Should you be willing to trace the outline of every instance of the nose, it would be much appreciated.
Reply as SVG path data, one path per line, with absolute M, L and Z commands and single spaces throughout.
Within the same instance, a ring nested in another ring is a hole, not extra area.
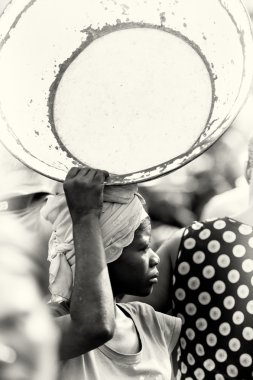
M 160 259 L 158 255 L 151 249 L 150 250 L 150 267 L 152 267 L 156 266 L 160 263 Z

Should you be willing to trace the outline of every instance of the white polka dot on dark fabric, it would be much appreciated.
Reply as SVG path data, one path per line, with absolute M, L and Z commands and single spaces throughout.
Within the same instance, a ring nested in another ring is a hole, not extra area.
M 239 359 L 240 363 L 243 367 L 247 367 L 251 366 L 252 362 L 252 357 L 248 354 L 242 354 Z
M 179 289 L 176 289 L 175 294 L 176 298 L 180 301 L 184 300 L 186 296 L 186 295 L 185 291 L 181 288 L 177 288 Z
M 211 279 L 215 274 L 215 270 L 213 266 L 209 265 L 205 266 L 202 272 L 202 273 L 204 277 L 204 278 L 209 279 Z
M 197 311 L 197 309 L 195 305 L 196 304 L 190 303 L 188 303 L 185 308 L 187 314 L 191 316 L 195 315 Z
M 197 345 L 196 343 L 196 351 L 197 355 L 202 357 L 203 355 L 204 357 L 205 353 L 204 348 L 202 344 L 198 343 Z
M 198 223 L 197 221 L 192 224 L 192 229 L 195 230 L 200 230 L 203 226 L 203 224 L 199 222 Z
M 194 248 L 196 244 L 196 240 L 192 238 L 187 238 L 184 242 L 184 247 L 187 249 L 192 249 Z
M 236 234 L 234 232 L 230 231 L 225 231 L 223 234 L 223 238 L 225 242 L 230 243 L 234 242 L 236 239 Z
M 231 327 L 229 323 L 225 322 L 223 323 L 219 326 L 219 331 L 222 336 L 226 336 L 229 335 L 231 331 Z
M 243 330 L 242 334 L 245 340 L 250 341 L 252 341 L 253 339 L 253 328 L 251 327 L 245 327 Z
M 195 338 L 195 334 L 196 335 L 194 330 L 190 328 L 189 328 L 187 329 L 186 330 L 186 336 L 187 336 L 189 340 L 193 340 Z
M 199 237 L 201 240 L 205 240 L 209 238 L 211 234 L 211 231 L 209 229 L 205 229 L 203 230 L 199 233 Z
M 205 292 L 201 292 L 198 297 L 198 299 L 200 303 L 200 304 L 205 305 L 209 304 L 211 300 L 211 297 L 209 293 Z
M 207 335 L 206 339 L 208 346 L 213 347 L 217 344 L 217 336 L 215 334 L 211 333 Z
M 253 275 L 251 278 L 251 284 L 253 287 Z
M 227 360 L 227 352 L 223 349 L 218 349 L 215 354 L 215 357 L 218 362 L 223 362 Z
M 198 330 L 202 331 L 206 330 L 206 329 L 208 325 L 206 319 L 202 318 L 198 318 L 196 321 L 196 323 L 195 323 Z
M 211 217 L 213 218 L 208 218 L 204 220 L 207 222 L 213 222 L 217 220 L 217 217 Z
M 222 268 L 224 268 L 228 267 L 230 263 L 230 259 L 228 255 L 224 254 L 222 254 L 218 257 L 217 261 L 218 265 Z
M 212 307 L 210 310 L 209 314 L 211 319 L 216 321 L 217 320 L 221 317 L 221 310 L 217 307 Z
M 215 364 L 213 360 L 209 359 L 205 360 L 203 364 L 205 368 L 209 371 L 213 371 L 215 368 Z
M 246 248 L 242 245 L 240 244 L 238 244 L 234 246 L 232 251 L 234 256 L 240 258 L 238 257 L 242 257 L 244 256 L 246 252 Z
M 191 277 L 188 281 L 188 285 L 189 289 L 194 290 L 198 289 L 200 285 L 200 280 L 196 277 Z
M 224 307 L 228 310 L 234 309 L 233 308 L 235 305 L 235 301 L 234 297 L 230 296 L 228 296 L 224 298 L 223 303 Z
M 242 268 L 244 271 L 244 272 L 248 273 L 253 271 L 253 260 L 251 259 L 248 259 L 244 260 L 242 264 Z
M 253 237 L 251 237 L 248 242 L 248 244 L 252 249 L 253 247 Z
M 236 352 L 240 350 L 241 346 L 240 340 L 236 338 L 233 338 L 229 340 L 229 347 L 232 352 Z
M 209 251 L 209 252 L 213 253 L 217 253 L 220 249 L 220 244 L 217 240 L 213 240 L 209 242 L 207 247 Z
M 216 281 L 215 281 L 213 285 L 213 289 L 216 294 L 220 294 L 224 293 L 224 292 L 226 288 L 226 286 L 224 282 L 220 280 Z
M 205 377 L 205 372 L 202 370 L 204 369 L 198 368 L 194 371 L 194 374 L 196 378 L 196 379 L 201 380 L 203 380 Z
M 243 299 L 248 297 L 249 293 L 249 289 L 248 286 L 244 285 L 240 285 L 237 290 L 237 295 L 238 293 L 239 298 Z
M 232 378 L 237 377 L 239 372 L 236 366 L 234 365 L 228 365 L 227 368 L 227 372 L 228 376 L 230 376 Z
M 182 275 L 184 275 L 188 274 L 190 270 L 190 266 L 189 263 L 185 262 L 181 262 L 183 263 L 179 264 L 178 268 L 178 272 Z
M 185 363 L 183 361 L 181 364 L 181 370 L 182 374 L 186 374 L 188 369 Z
M 228 279 L 231 283 L 235 283 L 239 281 L 240 277 L 240 274 L 238 270 L 234 269 L 232 271 L 231 269 L 228 273 Z
M 180 339 L 180 345 L 183 350 L 185 349 L 187 344 L 185 339 L 182 337 Z
M 195 364 L 195 360 L 192 354 L 190 352 L 187 356 L 187 360 L 188 362 L 191 366 Z
M 238 311 L 234 312 L 234 313 L 232 317 L 232 321 L 233 319 L 234 324 L 239 325 L 243 323 L 244 319 L 244 315 L 241 311 Z
M 204 252 L 200 251 L 196 251 L 193 255 L 193 259 L 194 263 L 199 264 L 203 263 L 205 260 L 205 256 Z
M 252 227 L 248 225 L 242 224 L 241 224 L 238 229 L 241 234 L 244 235 L 248 235 L 252 233 Z
M 224 229 L 226 226 L 226 225 L 225 221 L 221 220 L 218 220 L 213 223 L 213 227 L 218 230 Z
M 215 376 L 215 380 L 225 380 L 224 376 L 221 374 L 216 374 Z
M 246 306 L 246 308 L 249 314 L 253 314 L 253 300 L 252 300 L 248 302 Z

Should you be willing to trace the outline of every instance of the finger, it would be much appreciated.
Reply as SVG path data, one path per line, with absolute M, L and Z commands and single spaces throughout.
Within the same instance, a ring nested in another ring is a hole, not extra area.
M 102 172 L 98 169 L 94 169 L 90 167 L 87 167 L 79 173 L 80 178 L 81 177 L 85 177 L 87 179 L 85 180 L 91 181 L 89 182 L 96 181 L 97 183 L 96 178 L 99 178 L 99 174 L 97 173 Z
M 97 170 L 95 174 L 94 179 L 97 183 L 104 183 L 106 178 L 109 176 L 109 173 L 103 170 Z
M 79 180 L 83 180 L 83 181 L 88 183 L 89 182 L 93 182 L 94 180 L 95 175 L 97 170 L 94 169 L 89 167 L 85 167 L 87 168 L 84 168 L 79 172 L 77 177 Z
M 90 174 L 90 172 L 91 168 L 87 166 L 88 167 L 82 167 L 78 173 L 77 178 L 79 178 L 79 179 L 83 177 L 89 176 Z
M 65 177 L 65 181 L 73 178 L 77 175 L 80 170 L 80 168 L 78 167 L 72 167 L 67 174 L 66 179 Z

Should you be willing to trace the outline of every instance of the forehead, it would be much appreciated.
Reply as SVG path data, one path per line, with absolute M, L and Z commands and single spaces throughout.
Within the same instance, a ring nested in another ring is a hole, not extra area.
M 151 225 L 150 218 L 148 217 L 143 220 L 138 228 L 135 232 L 134 238 L 135 242 L 137 240 L 149 240 L 151 236 Z

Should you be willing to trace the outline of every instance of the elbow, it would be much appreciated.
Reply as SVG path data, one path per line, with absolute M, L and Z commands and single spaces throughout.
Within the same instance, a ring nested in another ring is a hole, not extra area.
M 97 323 L 95 323 L 95 332 L 94 330 L 96 340 L 98 340 L 102 343 L 99 344 L 101 345 L 113 338 L 115 327 L 115 322 L 114 320 L 106 321 L 104 320 Z
M 94 345 L 93 349 L 101 345 L 102 345 L 108 341 L 113 338 L 115 327 L 115 323 L 114 318 L 107 318 L 100 315 L 95 318 L 90 319 L 85 321 L 85 323 L 78 321 L 74 320 L 74 327 L 75 335 L 82 339 L 84 336 L 87 343 L 87 340 Z

